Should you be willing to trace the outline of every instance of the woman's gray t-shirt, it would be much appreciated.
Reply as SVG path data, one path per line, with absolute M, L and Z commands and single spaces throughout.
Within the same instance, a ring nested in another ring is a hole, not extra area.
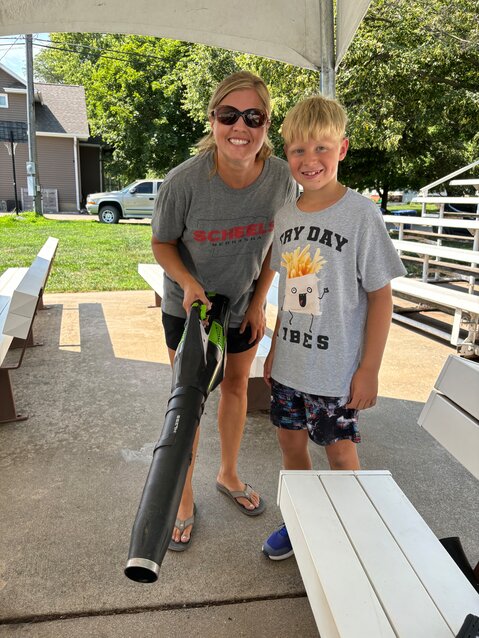
M 273 379 L 285 385 L 306 393 L 332 397 L 349 396 L 351 379 L 360 362 L 367 311 L 367 293 L 383 288 L 394 278 L 405 274 L 405 269 L 390 239 L 377 205 L 349 188 L 337 203 L 319 212 L 302 212 L 295 203 L 284 206 L 276 215 L 271 267 L 280 273 L 278 296 L 280 323 L 276 344 L 272 373 Z M 316 262 L 316 267 L 307 267 Z
M 232 311 L 230 323 L 232 327 L 240 325 L 248 306 L 265 257 L 272 241 L 275 214 L 287 201 L 294 201 L 296 194 L 296 185 L 290 175 L 287 163 L 277 157 L 271 157 L 266 160 L 261 174 L 254 183 L 244 189 L 233 189 L 226 185 L 217 173 L 212 174 L 214 156 L 209 151 L 191 158 L 169 172 L 162 185 L 157 196 L 152 222 L 152 231 L 157 240 L 164 242 L 176 240 L 180 256 L 188 270 L 201 284 L 207 292 L 215 292 L 230 297 Z M 165 313 L 180 317 L 186 316 L 182 305 L 183 292 L 178 284 L 165 275 L 162 307 Z

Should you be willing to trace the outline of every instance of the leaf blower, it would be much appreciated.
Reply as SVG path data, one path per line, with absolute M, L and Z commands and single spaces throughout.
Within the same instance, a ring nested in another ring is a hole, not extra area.
M 132 531 L 128 559 L 124 574 L 133 581 L 151 583 L 157 580 L 161 564 L 170 541 L 191 457 L 194 440 L 207 397 L 223 378 L 227 331 L 230 313 L 228 299 L 221 295 L 208 294 L 212 306 L 209 311 L 199 300 L 193 303 L 185 324 L 185 328 L 174 358 L 171 393 L 168 401 L 163 428 L 153 453 L 153 457 Z

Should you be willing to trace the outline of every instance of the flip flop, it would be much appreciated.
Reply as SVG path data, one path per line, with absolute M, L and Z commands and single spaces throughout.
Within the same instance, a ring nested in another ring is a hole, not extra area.
M 237 507 L 247 516 L 258 516 L 265 510 L 266 504 L 260 496 L 258 505 L 254 510 L 249 510 L 237 501 L 238 498 L 245 498 L 252 503 L 252 496 L 253 488 L 249 484 L 245 484 L 245 489 L 242 491 L 231 491 L 223 485 L 216 481 L 216 486 L 217 490 L 223 493 L 230 498 Z
M 193 516 L 185 520 L 177 519 L 176 518 L 175 525 L 182 533 L 186 527 L 194 525 L 196 512 L 197 511 L 196 504 L 194 504 Z M 177 542 L 170 538 L 168 549 L 173 551 L 180 552 L 185 551 L 189 546 L 191 542 L 191 534 L 189 539 L 186 543 L 181 541 Z

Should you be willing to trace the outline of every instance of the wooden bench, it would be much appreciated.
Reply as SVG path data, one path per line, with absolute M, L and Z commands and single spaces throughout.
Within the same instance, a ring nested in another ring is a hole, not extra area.
M 270 348 L 271 342 L 271 337 L 265 333 L 259 345 L 257 353 L 250 370 L 247 396 L 248 400 L 248 411 L 269 410 L 270 404 L 270 391 L 263 378 L 263 365 Z M 157 264 L 138 264 L 138 273 L 149 285 L 153 289 L 155 297 L 155 306 L 160 307 L 163 294 L 163 280 L 164 272 L 161 266 Z M 274 289 L 269 293 L 274 295 Z
M 293 547 L 298 565 L 321 638 L 453 638 L 460 630 L 468 614 L 479 615 L 479 595 L 387 471 L 281 471 L 279 480 L 278 501 Z
M 402 308 L 395 306 L 393 314 L 393 318 L 398 321 L 428 332 L 434 335 L 447 340 L 456 347 L 459 353 L 465 355 L 479 354 L 479 345 L 477 341 L 479 334 L 479 296 L 453 289 L 443 287 L 442 285 L 429 283 L 405 277 L 399 277 L 391 281 L 393 294 L 407 300 L 411 300 L 420 303 L 414 307 Z M 409 313 L 429 311 L 438 309 L 454 316 L 451 330 L 447 331 L 424 323 L 410 317 Z M 467 330 L 467 336 L 461 340 L 460 333 L 461 328 Z
M 51 236 L 46 242 L 29 268 L 10 268 L 0 277 L 0 423 L 24 420 L 27 416 L 16 411 L 9 371 L 18 368 L 22 362 L 26 347 L 33 344 L 32 331 L 33 322 L 36 312 L 40 305 L 43 293 L 59 241 Z M 8 351 L 13 347 L 15 341 L 19 341 L 22 345 L 18 361 L 15 365 L 5 365 L 4 361 Z
M 155 305 L 160 308 L 163 295 L 163 280 L 164 272 L 161 266 L 157 264 L 140 264 L 138 266 L 138 273 L 148 284 L 152 289 L 154 293 Z
M 3 334 L 3 330 L 7 316 L 12 296 L 15 289 L 20 283 L 27 272 L 28 268 L 8 268 L 0 277 L 0 365 L 4 360 L 7 352 L 14 337 Z
M 451 185 L 466 185 L 473 186 L 478 193 L 479 191 L 479 177 L 473 177 L 475 178 L 455 179 L 452 180 L 448 183 Z
M 479 296 L 475 295 L 476 287 L 476 279 L 479 274 L 479 220 L 453 220 L 440 217 L 405 217 L 390 215 L 384 215 L 385 223 L 394 224 L 399 227 L 399 239 L 392 240 L 403 261 L 418 261 L 422 263 L 422 281 L 411 278 L 400 277 L 391 282 L 393 292 L 395 296 L 416 302 L 417 306 L 405 308 L 395 305 L 393 317 L 396 320 L 450 341 L 458 350 L 459 354 L 470 355 L 479 354 Z M 467 249 L 443 246 L 439 237 L 435 244 L 404 240 L 406 225 L 421 227 L 437 228 L 440 235 L 442 230 L 454 227 L 466 229 L 473 234 L 473 249 Z M 450 331 L 412 317 L 411 313 L 432 311 L 436 309 L 454 315 L 453 323 Z M 430 268 L 452 273 L 455 279 L 464 279 L 467 274 L 468 291 L 440 287 L 441 280 L 435 275 L 434 279 L 430 279 Z M 463 341 L 460 337 L 460 329 L 466 330 L 467 334 Z
M 433 245 L 417 241 L 413 241 L 397 240 L 393 239 L 392 242 L 403 260 L 419 261 L 423 264 L 422 281 L 428 282 L 430 267 L 453 270 L 454 271 L 461 270 L 475 275 L 479 275 L 479 251 L 466 249 L 449 247 L 440 245 Z M 410 253 L 423 256 L 421 257 L 412 257 L 403 253 Z M 430 257 L 435 257 L 443 260 L 430 262 Z M 463 265 L 468 263 L 468 267 Z
M 434 204 L 442 207 L 446 204 L 459 205 L 474 205 L 479 206 L 479 196 L 465 197 L 457 196 L 438 196 L 420 195 L 413 198 L 412 202 L 426 204 Z M 452 211 L 448 211 L 447 215 L 452 215 L 456 214 L 462 217 L 477 217 L 479 213 L 475 212 L 468 212 L 460 211 L 459 213 L 455 213 Z
M 465 467 L 479 480 L 479 364 L 450 354 L 446 361 L 430 395 L 418 419 L 418 424 L 425 429 Z
M 429 235 L 436 238 L 436 240 L 441 239 L 439 235 L 445 230 L 452 228 L 459 228 L 468 231 L 473 238 L 474 243 L 473 250 L 479 250 L 479 220 L 449 219 L 443 217 L 431 216 L 423 217 L 384 215 L 383 218 L 387 226 L 391 228 L 398 228 L 398 239 L 402 240 L 406 234 L 414 231 L 414 227 L 425 228 L 430 228 L 431 232 L 424 231 Z M 461 236 L 454 236 L 454 239 L 461 240 Z M 433 232 L 436 228 L 438 233 Z
M 410 239 L 415 240 L 419 239 L 424 242 L 437 245 L 438 241 L 444 239 L 461 242 L 473 242 L 475 237 L 471 234 L 467 235 L 456 235 L 451 233 L 410 229 L 405 228 L 404 231 L 403 239 L 408 240 Z

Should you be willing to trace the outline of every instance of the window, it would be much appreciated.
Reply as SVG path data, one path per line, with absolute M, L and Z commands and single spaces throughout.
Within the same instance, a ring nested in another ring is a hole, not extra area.
M 0 94 L 0 108 L 8 108 L 8 96 L 5 94 Z
M 145 182 L 138 184 L 136 187 L 136 191 L 137 193 L 146 194 L 152 194 L 153 192 L 153 183 L 151 182 Z

